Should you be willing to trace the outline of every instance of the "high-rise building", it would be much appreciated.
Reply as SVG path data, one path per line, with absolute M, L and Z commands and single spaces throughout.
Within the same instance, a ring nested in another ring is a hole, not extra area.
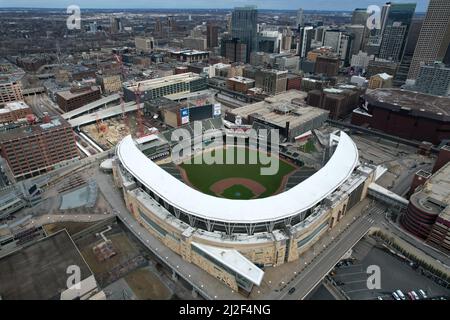
M 287 77 L 288 71 L 282 71 L 274 69 L 261 69 L 256 71 L 255 76 L 255 86 L 262 89 L 270 95 L 275 95 L 280 93 L 286 91 Z
M 406 36 L 407 26 L 399 22 L 395 22 L 391 25 L 386 26 L 384 32 L 379 54 L 379 58 L 389 60 L 396 61 L 396 62 L 400 60 L 402 55 L 402 49 L 404 46 L 404 40 Z
M 244 7 L 237 7 L 233 10 L 232 15 L 232 21 L 231 32 L 232 38 L 236 38 L 238 39 L 247 46 L 246 55 L 246 61 L 249 61 L 250 53 L 258 50 L 257 45 L 257 11 L 256 6 L 248 6 Z
M 401 62 L 398 68 L 396 76 L 394 80 L 394 85 L 399 87 L 404 84 L 407 78 L 409 70 L 412 60 L 419 35 L 423 22 L 423 18 L 415 18 L 411 23 L 410 29 L 408 34 L 405 48 Z
M 282 38 L 280 50 L 281 52 L 290 51 L 292 46 L 293 34 L 292 30 L 288 28 L 284 28 L 282 32 Z
M 313 27 L 309 26 L 304 26 L 306 27 L 300 27 L 300 34 L 299 41 L 298 50 L 297 54 L 302 58 L 306 58 L 307 54 L 311 49 L 311 47 L 312 39 L 314 35 L 314 31 Z
M 447 53 L 450 41 L 450 1 L 446 0 L 430 0 L 428 8 L 419 36 L 409 71 L 408 78 L 409 79 L 415 80 L 419 73 L 421 63 L 432 63 L 436 61 L 442 61 Z
M 171 31 L 176 31 L 177 27 L 176 24 L 176 20 L 174 16 L 168 16 L 167 18 L 167 22 L 168 26 Z
M 182 44 L 183 42 L 183 47 L 186 48 L 197 50 L 206 50 L 207 46 L 207 39 L 202 37 L 187 37 L 183 39 Z
M 340 63 L 339 58 L 334 56 L 328 56 L 322 55 L 324 56 L 318 56 L 316 59 L 314 72 L 317 74 L 321 74 L 325 75 L 329 77 L 333 77 L 338 75 Z
M 432 64 L 420 65 L 420 70 L 416 81 L 414 89 L 420 92 L 440 96 L 446 96 L 450 95 L 450 67 L 446 66 L 442 63 L 436 63 Z
M 120 18 L 116 17 L 111 17 L 110 19 L 110 23 L 111 33 L 113 33 L 113 34 L 121 32 L 123 29 L 122 23 Z
M 348 32 L 349 33 L 353 36 L 351 54 L 356 54 L 361 50 L 365 34 L 365 30 L 367 29 L 364 25 L 354 24 L 355 25 L 351 25 L 346 28 Z
M 314 40 L 320 44 L 323 44 L 324 40 L 325 33 L 328 28 L 329 30 L 329 27 L 327 26 L 320 26 L 316 28 L 315 27 L 315 31 Z
M 225 57 L 229 60 L 233 62 L 241 62 L 245 63 L 250 61 L 247 57 L 247 44 L 242 42 L 241 40 L 235 38 L 233 39 L 222 39 L 221 46 L 221 55 Z
M 406 44 L 407 37 L 414 14 L 416 7 L 416 3 L 388 3 L 387 10 L 383 24 L 382 38 L 380 48 L 379 57 L 383 59 L 390 59 L 396 62 L 401 61 Z
M 8 79 L 6 80 L 1 80 L 0 78 L 0 106 L 9 102 L 11 102 L 23 100 L 22 87 L 21 82 Z
M 135 37 L 135 47 L 137 52 L 140 53 L 149 53 L 153 51 L 154 47 L 154 41 L 153 37 Z
M 282 40 L 282 34 L 276 30 L 265 30 L 258 32 L 258 51 L 269 53 L 279 53 Z
M 343 31 L 334 29 L 335 30 L 327 30 L 325 34 L 324 41 L 324 46 L 332 48 L 338 55 L 340 59 L 344 65 L 349 63 L 351 55 L 351 45 L 353 37 L 349 34 Z
M 1 156 L 8 162 L 8 168 L 16 180 L 25 179 L 50 171 L 65 163 L 76 160 L 79 156 L 72 129 L 69 123 L 58 115 L 54 117 L 46 119 L 44 122 L 14 129 L 3 132 L 0 136 L 0 148 Z
M 216 25 L 212 23 L 208 23 L 207 26 L 207 47 L 210 48 L 214 48 L 219 46 L 218 38 L 219 30 L 219 26 Z
M 98 30 L 98 26 L 96 21 L 92 22 L 89 25 L 89 32 L 92 33 L 96 33 Z
M 387 19 L 391 4 L 392 3 L 388 2 L 382 7 L 381 11 L 380 28 L 375 28 L 371 30 L 368 33 L 368 37 L 366 42 L 365 45 L 364 51 L 370 54 L 373 54 L 378 55 L 381 44 L 383 32 L 387 22 Z
M 155 32 L 157 33 L 161 33 L 163 29 L 163 26 L 161 21 L 160 18 L 157 18 L 155 24 Z
M 304 26 L 304 13 L 303 9 L 299 8 L 301 9 L 298 9 L 296 19 L 296 25 L 297 27 L 301 27 Z
M 353 12 L 351 21 L 352 25 L 365 25 L 367 24 L 367 20 L 369 16 L 366 8 L 356 8 Z

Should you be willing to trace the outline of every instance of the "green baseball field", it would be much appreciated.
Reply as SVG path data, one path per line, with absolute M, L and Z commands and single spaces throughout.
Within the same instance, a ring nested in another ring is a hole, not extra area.
M 235 151 L 233 164 L 226 164 L 227 152 L 234 152 L 229 148 L 209 151 L 203 154 L 199 154 L 191 159 L 191 164 L 182 163 L 179 167 L 185 182 L 194 188 L 204 193 L 215 196 L 230 199 L 249 199 L 264 198 L 283 191 L 288 177 L 298 168 L 293 165 L 280 159 L 274 157 L 273 159 L 277 160 L 279 169 L 275 175 L 261 175 L 261 168 L 270 167 L 270 163 L 267 165 L 262 165 L 259 160 L 256 164 L 249 164 L 249 159 L 250 155 L 259 157 L 260 153 L 254 150 L 250 150 L 246 148 L 239 148 L 241 153 L 245 154 L 245 164 L 237 164 L 237 155 Z M 212 156 L 220 155 L 222 151 L 223 164 L 206 164 L 202 158 L 206 154 Z M 202 164 L 194 164 L 201 159 Z

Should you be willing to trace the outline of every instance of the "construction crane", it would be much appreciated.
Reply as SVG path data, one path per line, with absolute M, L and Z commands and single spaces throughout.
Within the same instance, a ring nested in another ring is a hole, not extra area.
M 96 120 L 96 125 L 97 131 L 99 134 L 100 130 L 100 119 L 97 111 L 95 114 Z
M 120 93 L 119 92 L 120 98 L 120 102 L 122 114 L 122 118 L 124 125 L 128 128 L 130 128 L 127 115 L 126 115 L 124 98 L 123 87 Z M 122 81 L 125 81 L 126 79 L 126 71 L 124 67 L 123 66 L 122 58 L 119 55 L 115 54 L 114 57 L 118 64 L 119 64 L 121 72 Z
M 140 89 L 141 83 L 138 83 L 138 84 L 134 92 L 135 94 L 136 104 L 137 108 L 136 111 L 137 129 L 136 136 L 139 137 L 143 137 L 144 135 L 143 116 L 140 101 L 141 93 Z

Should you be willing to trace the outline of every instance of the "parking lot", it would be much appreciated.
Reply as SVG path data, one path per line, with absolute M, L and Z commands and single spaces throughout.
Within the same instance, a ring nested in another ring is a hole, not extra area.
M 335 273 L 332 278 L 340 288 L 351 300 L 369 300 L 381 298 L 393 301 L 392 292 L 399 289 L 406 295 L 409 291 L 422 289 L 431 297 L 446 295 L 450 295 L 450 290 L 444 288 L 422 275 L 414 269 L 407 263 L 381 248 L 363 239 L 354 248 L 354 255 L 355 259 L 346 263 L 339 267 L 335 268 Z M 367 280 L 370 275 L 367 272 L 367 268 L 374 265 L 380 268 L 381 289 L 368 289 Z

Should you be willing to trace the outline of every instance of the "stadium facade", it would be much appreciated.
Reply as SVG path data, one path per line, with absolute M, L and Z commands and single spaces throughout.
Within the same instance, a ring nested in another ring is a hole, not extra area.
M 346 212 L 366 197 L 369 184 L 375 180 L 376 168 L 359 162 L 358 148 L 347 134 L 341 131 L 330 134 L 329 142 L 329 158 L 321 169 L 305 180 L 287 191 L 265 198 L 245 200 L 233 200 L 211 196 L 196 190 L 174 177 L 157 165 L 142 150 L 142 146 L 130 136 L 123 139 L 116 147 L 116 155 L 113 161 L 113 172 L 115 183 L 122 190 L 127 207 L 135 218 L 154 236 L 189 263 L 193 263 L 223 282 L 231 288 L 244 294 L 249 294 L 253 287 L 261 284 L 265 267 L 274 267 L 296 260 L 325 233 L 332 228 L 345 216 Z M 222 129 L 224 140 L 232 132 Z

